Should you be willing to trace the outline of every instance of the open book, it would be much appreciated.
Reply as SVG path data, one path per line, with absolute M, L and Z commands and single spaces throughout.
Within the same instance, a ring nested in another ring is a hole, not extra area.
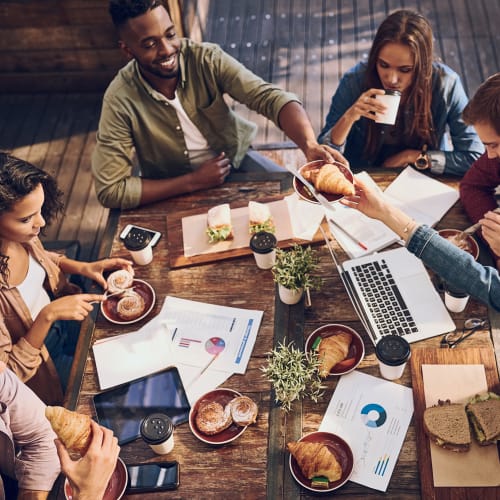
M 394 205 L 398 207 L 418 222 L 431 226 L 435 225 L 455 203 L 459 198 L 458 191 L 437 180 L 417 171 L 408 166 L 387 188 L 384 193 L 385 197 Z M 349 233 L 365 245 L 368 249 L 364 250 L 360 247 L 333 224 L 329 222 L 330 231 L 349 256 L 353 258 L 372 253 L 401 240 L 395 233 L 379 221 L 368 217 L 355 209 L 349 208 L 337 203 L 327 215 L 327 219 L 331 219 L 338 225 L 347 229 Z M 380 189 L 367 172 L 363 171 L 355 176 L 360 178 L 367 184 L 380 191 Z

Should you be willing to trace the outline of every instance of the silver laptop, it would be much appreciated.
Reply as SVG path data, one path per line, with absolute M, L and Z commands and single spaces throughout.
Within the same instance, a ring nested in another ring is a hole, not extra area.
M 351 300 L 373 343 L 376 344 L 381 337 L 388 334 L 397 334 L 403 336 L 410 343 L 422 340 L 455 330 L 455 325 L 433 284 L 422 262 L 405 248 L 390 250 L 353 259 L 339 264 L 332 247 L 325 237 L 335 263 Z

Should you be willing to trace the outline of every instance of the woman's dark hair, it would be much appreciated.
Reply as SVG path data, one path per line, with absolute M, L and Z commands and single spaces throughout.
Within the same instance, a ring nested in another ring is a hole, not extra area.
M 159 6 L 163 6 L 168 12 L 169 10 L 165 1 L 161 0 L 110 0 L 108 9 L 113 23 L 117 29 L 121 28 L 129 19 L 139 16 Z
M 11 211 L 13 206 L 34 190 L 38 185 L 42 185 L 45 195 L 41 213 L 48 225 L 63 209 L 63 204 L 61 198 L 63 193 L 58 189 L 57 184 L 54 178 L 44 171 L 25 161 L 0 151 L 0 217 L 5 213 Z M 4 281 L 7 281 L 8 273 L 8 269 L 7 265 L 8 257 L 0 253 L 0 275 Z
M 500 135 L 500 73 L 496 73 L 490 77 L 481 84 L 472 98 L 463 110 L 463 118 L 466 123 L 473 125 L 477 123 L 484 123 L 488 124 L 494 129 L 496 133 Z
M 433 49 L 433 36 L 432 29 L 427 19 L 419 13 L 408 10 L 398 10 L 387 17 L 378 28 L 368 57 L 365 88 L 382 88 L 382 83 L 378 75 L 377 66 L 380 52 L 387 43 L 397 43 L 407 46 L 410 50 L 414 58 L 413 81 L 408 91 L 405 104 L 413 111 L 413 118 L 409 124 L 409 130 L 405 130 L 405 135 L 418 140 L 421 146 L 427 144 L 429 149 L 437 147 L 431 110 L 432 95 Z M 368 156 L 376 154 L 378 139 L 378 125 L 370 120 L 368 126 L 368 134 L 365 152 Z

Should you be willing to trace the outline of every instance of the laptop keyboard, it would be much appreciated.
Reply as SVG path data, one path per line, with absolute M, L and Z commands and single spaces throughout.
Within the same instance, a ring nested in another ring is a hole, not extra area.
M 388 267 L 384 259 L 379 262 L 371 262 L 353 267 L 352 271 L 362 291 L 362 295 L 380 334 L 385 335 L 390 334 L 405 335 L 418 332 L 418 329 L 411 315 Z

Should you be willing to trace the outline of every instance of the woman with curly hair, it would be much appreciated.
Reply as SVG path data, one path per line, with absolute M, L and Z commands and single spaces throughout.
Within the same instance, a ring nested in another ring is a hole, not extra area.
M 462 176 L 470 166 L 483 152 L 484 148 L 472 126 L 464 124 L 461 114 L 468 100 L 459 77 L 451 68 L 434 60 L 432 29 L 427 19 L 418 13 L 407 10 L 398 10 L 387 17 L 378 28 L 367 61 L 358 63 L 343 76 L 333 98 L 319 141 L 331 145 L 344 153 L 353 168 L 368 168 L 372 166 L 397 167 L 412 165 L 422 169 L 430 168 L 431 172 L 437 174 L 450 174 Z M 397 91 L 402 94 L 395 125 L 386 125 L 376 122 L 377 114 L 385 112 L 386 108 L 377 97 L 388 91 Z
M 47 404 L 60 404 L 69 374 L 78 336 L 79 323 L 92 311 L 92 301 L 103 301 L 104 295 L 80 293 L 80 289 L 67 281 L 65 274 L 79 274 L 94 280 L 106 289 L 103 271 L 119 267 L 131 269 L 130 261 L 118 258 L 89 262 L 79 262 L 45 250 L 39 238 L 40 233 L 44 226 L 62 211 L 61 192 L 57 187 L 56 181 L 47 173 L 29 163 L 5 153 L 0 153 L 0 359 Z

